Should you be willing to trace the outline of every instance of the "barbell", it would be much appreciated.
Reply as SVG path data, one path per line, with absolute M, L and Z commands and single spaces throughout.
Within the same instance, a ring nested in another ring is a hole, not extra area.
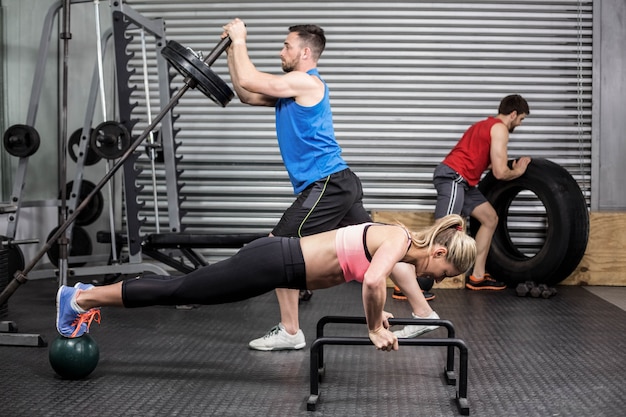
M 172 67 L 185 77 L 184 81 L 187 87 L 197 89 L 218 105 L 224 107 L 234 98 L 234 92 L 210 67 L 206 62 L 201 59 L 201 54 L 170 39 L 161 50 L 161 54 Z M 115 121 L 105 121 L 92 130 L 90 141 L 90 147 L 99 157 L 110 160 L 120 158 L 132 144 L 131 134 L 123 124 Z
M 28 281 L 27 275 L 41 258 L 49 251 L 51 247 L 61 236 L 65 231 L 76 219 L 81 212 L 89 205 L 91 200 L 124 164 L 126 160 L 156 127 L 163 118 L 178 102 L 188 89 L 200 86 L 203 93 L 209 92 L 217 99 L 222 99 L 218 103 L 225 107 L 232 97 L 222 90 L 222 95 L 218 97 L 215 87 L 206 83 L 206 77 L 197 79 L 195 71 L 189 71 L 186 65 L 190 65 L 188 56 L 183 58 L 173 52 L 167 62 L 175 61 L 178 65 L 171 65 L 185 76 L 184 84 L 161 110 L 146 128 L 134 141 L 131 145 L 120 157 L 111 168 L 67 218 L 64 222 L 60 225 L 48 236 L 48 240 L 24 269 L 16 272 L 14 277 L 0 294 L 0 305 L 4 304 L 8 299 L 20 286 Z M 196 57 L 204 65 L 208 68 L 230 46 L 231 40 L 228 36 L 221 39 L 203 61 Z M 192 59 L 193 65 L 197 70 L 198 62 Z M 199 67 L 205 75 L 207 74 L 203 67 Z M 167 49 L 171 41 L 163 49 Z M 179 61 L 186 60 L 187 64 Z M 226 96 L 230 97 L 225 100 Z
M 176 41 L 169 40 L 166 45 L 161 51 L 162 56 L 181 74 L 185 76 L 191 88 L 196 88 L 213 101 L 223 107 L 227 105 L 234 96 L 232 89 L 216 74 L 212 70 L 201 58 L 201 54 L 197 53 L 190 48 L 184 47 Z

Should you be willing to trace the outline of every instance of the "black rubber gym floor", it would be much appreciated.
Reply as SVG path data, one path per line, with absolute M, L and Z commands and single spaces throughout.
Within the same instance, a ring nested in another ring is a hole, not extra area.
M 445 384 L 443 373 L 446 356 L 446 347 L 402 346 L 399 352 L 382 353 L 369 346 L 326 346 L 324 352 L 326 370 L 316 411 L 307 411 L 306 402 L 309 392 L 309 347 L 315 338 L 315 324 L 324 315 L 363 316 L 359 285 L 353 283 L 318 292 L 300 307 L 301 324 L 309 346 L 301 351 L 267 353 L 248 350 L 247 341 L 261 335 L 278 322 L 278 307 L 273 293 L 239 303 L 182 310 L 171 307 L 154 307 L 131 310 L 108 308 L 102 310 L 102 325 L 93 324 L 91 334 L 100 347 L 100 361 L 95 371 L 84 381 L 61 380 L 48 365 L 48 347 L 0 346 L 0 413 L 3 417 L 80 415 L 101 416 L 458 416 L 455 398 L 457 387 Z M 468 396 L 470 416 L 626 416 L 624 400 L 626 392 L 626 312 L 579 287 L 558 287 L 559 293 L 551 299 L 519 298 L 512 289 L 501 292 L 476 292 L 465 290 L 438 290 L 431 304 L 441 317 L 453 322 L 457 337 L 464 340 L 469 348 Z M 9 299 L 7 320 L 15 322 L 20 334 L 40 334 L 49 344 L 55 337 L 55 283 L 52 279 L 27 282 Z M 333 324 L 327 331 L 328 335 L 363 336 L 367 333 L 362 325 Z M 389 291 L 387 310 L 401 318 L 411 314 L 407 302 L 393 300 Z M 444 328 L 422 337 L 447 337 Z

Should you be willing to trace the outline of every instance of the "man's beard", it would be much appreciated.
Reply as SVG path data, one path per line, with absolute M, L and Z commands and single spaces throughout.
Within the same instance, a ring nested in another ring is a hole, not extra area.
M 297 62 L 288 62 L 286 61 L 282 63 L 282 68 L 283 72 L 288 73 L 294 71 L 295 68 L 297 64 Z

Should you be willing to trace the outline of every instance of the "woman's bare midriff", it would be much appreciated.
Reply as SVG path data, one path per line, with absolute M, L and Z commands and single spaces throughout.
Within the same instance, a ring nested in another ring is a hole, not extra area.
M 326 288 L 338 285 L 345 282 L 342 270 L 336 255 L 335 243 L 336 231 L 332 231 L 326 232 L 301 238 L 300 243 L 303 255 L 305 260 L 307 289 L 313 290 Z

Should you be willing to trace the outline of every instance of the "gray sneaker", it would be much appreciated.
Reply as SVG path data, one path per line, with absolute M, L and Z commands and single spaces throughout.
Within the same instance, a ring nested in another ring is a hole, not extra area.
M 283 325 L 280 323 L 273 327 L 267 334 L 260 338 L 250 341 L 249 346 L 251 349 L 263 351 L 286 350 L 296 350 L 304 348 L 306 345 L 305 338 L 303 332 L 299 329 L 295 335 L 288 334 Z
M 419 336 L 423 334 L 437 329 L 440 326 L 415 325 L 407 325 L 401 330 L 392 332 L 399 338 L 413 338 Z M 424 318 L 431 319 L 439 319 L 438 315 L 434 310 L 429 316 Z M 412 312 L 412 317 L 417 319 L 422 317 L 417 316 Z

